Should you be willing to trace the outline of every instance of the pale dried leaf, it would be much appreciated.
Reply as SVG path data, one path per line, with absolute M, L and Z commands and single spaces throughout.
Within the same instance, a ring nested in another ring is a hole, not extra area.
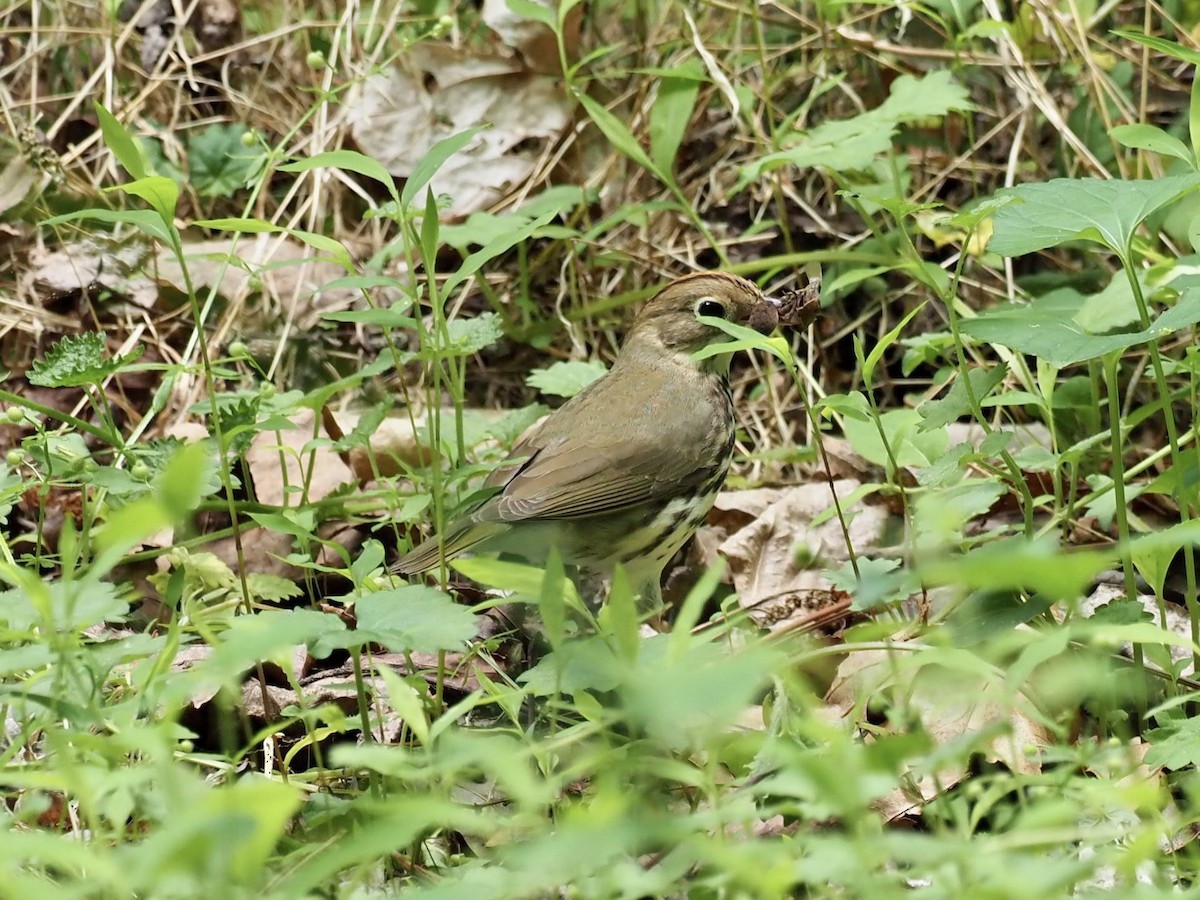
M 836 568 L 848 559 L 846 540 L 836 516 L 813 528 L 811 522 L 830 508 L 832 499 L 829 484 L 819 482 L 791 488 L 768 504 L 756 519 L 723 541 L 719 551 L 726 557 L 741 607 L 754 610 L 755 619 L 774 628 L 787 627 L 799 617 L 811 613 L 814 608 L 837 599 L 822 569 Z M 876 548 L 883 537 L 889 514 L 883 507 L 860 503 L 846 510 L 845 499 L 861 486 L 854 480 L 835 481 L 834 488 L 849 518 L 850 539 L 858 555 Z M 727 497 L 723 501 L 727 508 L 734 502 Z M 756 504 L 761 498 L 753 496 L 751 503 Z
M 406 60 L 408 70 L 394 69 L 368 78 L 356 97 L 350 100 L 352 134 L 361 149 L 397 176 L 408 177 L 435 142 L 481 123 L 490 125 L 443 165 L 429 185 L 435 194 L 453 198 L 442 215 L 455 218 L 487 207 L 530 176 L 539 154 L 526 148 L 530 140 L 556 137 L 568 124 L 568 105 L 559 86 L 553 78 L 525 72 L 519 63 L 495 57 L 471 55 L 447 45 L 424 43 L 414 46 Z
M 1047 727 L 1020 708 L 1028 702 L 1021 694 L 1013 698 L 999 676 L 993 679 L 935 665 L 919 665 L 913 651 L 898 641 L 891 650 L 873 650 L 850 653 L 839 667 L 825 700 L 840 717 L 856 723 L 866 721 L 865 710 L 874 698 L 896 696 L 920 717 L 923 730 L 939 746 L 991 729 L 1001 721 L 1008 726 L 982 749 L 988 761 L 1005 764 L 1013 773 L 1034 774 L 1041 771 L 1039 760 L 1029 751 L 1053 745 L 1053 736 Z M 915 810 L 929 800 L 963 780 L 967 773 L 965 759 L 963 764 L 944 768 L 935 773 L 913 773 L 909 789 L 899 788 L 875 802 L 876 809 L 889 821 Z

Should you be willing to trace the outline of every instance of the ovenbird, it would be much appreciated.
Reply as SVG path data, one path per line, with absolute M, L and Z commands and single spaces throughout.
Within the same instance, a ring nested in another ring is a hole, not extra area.
M 551 546 L 556 546 L 564 563 L 603 577 L 622 566 L 646 608 L 661 605 L 660 580 L 664 566 L 704 520 L 730 468 L 736 426 L 728 376 L 730 353 L 695 360 L 695 351 L 728 338 L 698 317 L 717 317 L 770 333 L 779 321 L 781 309 L 791 325 L 809 321 L 816 307 L 815 285 L 783 301 L 765 296 L 753 283 L 732 274 L 705 271 L 675 280 L 650 299 L 636 316 L 611 370 L 568 401 L 517 442 L 505 463 L 486 482 L 498 490 L 475 509 L 411 550 L 391 570 L 406 575 L 418 573 L 471 549 L 508 552 L 534 562 L 544 560 Z

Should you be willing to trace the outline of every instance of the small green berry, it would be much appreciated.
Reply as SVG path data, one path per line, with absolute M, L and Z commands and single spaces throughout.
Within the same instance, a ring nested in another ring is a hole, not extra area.
M 306 57 L 306 64 L 310 70 L 318 70 L 323 69 L 326 65 L 326 59 L 324 54 L 320 51 L 315 50 L 308 53 Z
M 258 135 L 252 130 L 246 130 L 240 136 L 240 142 L 242 146 L 248 149 L 251 149 L 255 147 L 258 141 Z
M 150 476 L 151 472 L 150 467 L 143 461 L 136 461 L 129 470 L 132 477 L 138 480 L 143 481 L 147 480 Z
M 25 420 L 26 414 L 23 408 L 14 406 L 5 411 L 5 419 L 11 424 L 20 424 Z
M 270 398 L 275 396 L 277 392 L 276 386 L 272 383 L 267 382 L 263 384 L 260 390 L 261 395 L 265 398 Z
M 247 345 L 244 341 L 236 340 L 230 343 L 228 347 L 228 352 L 231 357 L 236 358 L 249 358 L 249 350 Z
M 6 461 L 9 466 L 14 468 L 19 466 L 24 462 L 25 456 L 24 451 L 18 448 L 13 448 L 8 451 L 6 455 Z

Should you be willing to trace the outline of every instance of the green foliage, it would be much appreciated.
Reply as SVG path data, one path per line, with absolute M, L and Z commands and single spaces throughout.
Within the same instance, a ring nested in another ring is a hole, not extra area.
M 90 385 L 97 385 L 142 354 L 141 349 L 122 357 L 108 358 L 105 336 L 98 332 L 86 332 L 75 336 L 66 335 L 47 351 L 45 358 L 34 362 L 28 376 L 31 383 L 46 387 L 64 387 Z

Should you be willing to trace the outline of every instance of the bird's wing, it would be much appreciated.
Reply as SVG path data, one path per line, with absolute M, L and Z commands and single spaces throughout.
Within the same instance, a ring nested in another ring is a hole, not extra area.
M 709 411 L 697 408 L 695 416 L 675 424 L 670 441 L 664 441 L 661 421 L 656 421 L 657 411 L 641 416 L 634 415 L 599 436 L 592 431 L 590 440 L 581 439 L 578 432 L 542 429 L 514 446 L 511 457 L 526 459 L 497 496 L 484 505 L 480 519 L 512 522 L 535 518 L 574 518 L 612 512 L 682 493 L 716 475 L 728 453 Z

